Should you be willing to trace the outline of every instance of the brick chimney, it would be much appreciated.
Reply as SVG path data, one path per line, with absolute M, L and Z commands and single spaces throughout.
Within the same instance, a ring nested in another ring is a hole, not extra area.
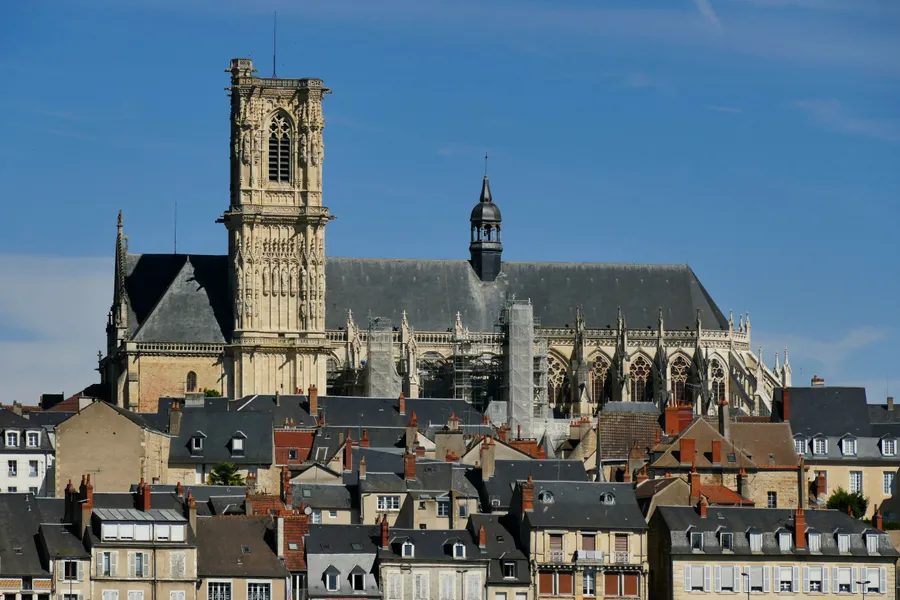
M 638 485 L 644 481 L 648 480 L 647 469 L 646 464 L 639 470 L 636 481 Z
M 452 412 L 451 415 L 448 419 L 448 424 L 447 426 L 449 431 L 459 431 L 460 427 L 459 425 L 460 419 Z
M 363 429 L 362 436 L 359 445 L 362 448 L 366 448 L 370 447 L 370 441 L 368 437 L 367 430 L 368 429 Z
M 509 425 L 505 424 L 500 427 L 498 434 L 499 439 L 504 443 L 508 441 L 508 433 L 511 429 Z
M 172 400 L 169 413 L 169 434 L 176 436 L 180 435 L 180 430 L 182 418 L 182 412 L 180 402 Z
M 782 418 L 783 422 L 790 422 L 790 389 L 784 387 L 782 397 Z
M 404 476 L 407 481 L 416 479 L 416 454 L 413 452 L 406 452 L 404 455 Z
M 680 465 L 695 465 L 696 461 L 696 441 L 692 438 L 682 438 L 680 441 Z
M 360 460 L 358 467 L 358 480 L 366 480 L 366 472 L 367 468 L 365 455 Z
M 64 491 L 65 495 L 64 508 L 64 522 L 71 523 L 75 523 L 74 509 L 77 502 L 77 493 L 71 479 L 70 478 Z
M 702 497 L 699 502 L 698 509 L 699 507 L 699 514 L 701 518 L 707 518 L 708 504 L 706 498 Z
M 700 475 L 696 470 L 696 465 L 694 467 L 689 475 L 690 495 L 690 500 L 691 504 L 694 504 L 700 500 L 701 496 L 701 480 Z
M 892 413 L 894 410 L 894 399 L 892 396 L 888 396 L 887 399 L 887 411 Z
M 730 439 L 730 404 L 726 400 L 722 400 L 718 403 L 719 411 L 718 418 L 719 432 L 725 439 Z
M 318 414 L 318 393 L 317 386 L 313 384 L 309 386 L 308 390 L 309 412 L 311 417 L 315 419 Z
M 184 488 L 181 483 L 180 481 L 176 483 L 175 493 L 176 491 L 176 496 L 180 499 L 182 499 L 184 495 Z
M 493 478 L 495 471 L 495 445 L 491 437 L 486 437 L 480 448 L 480 460 L 482 472 L 482 478 L 485 482 Z
M 150 486 L 145 484 L 142 489 L 141 494 L 140 502 L 141 510 L 145 512 L 151 510 L 151 493 Z
M 821 387 L 825 385 L 825 380 L 822 378 L 817 377 L 819 376 L 814 375 L 812 378 L 811 382 L 811 386 L 814 387 Z
M 188 492 L 185 504 L 186 506 L 186 516 L 189 520 L 190 526 L 196 536 L 197 530 L 197 512 L 196 501 L 191 492 Z
M 425 456 L 425 449 L 422 445 L 417 445 L 414 451 L 415 455 L 419 458 L 424 458 Z
M 877 530 L 882 531 L 884 530 L 883 521 L 883 516 L 880 508 L 877 504 L 875 507 L 875 513 L 872 521 L 873 525 Z
M 86 477 L 83 475 L 79 493 L 79 497 L 81 506 L 79 524 L 79 529 L 82 535 L 90 526 L 90 521 L 93 508 L 93 486 L 90 477 L 90 473 Z
M 794 544 L 797 549 L 806 548 L 806 523 L 804 510 L 799 506 L 794 512 Z
M 721 460 L 721 454 L 722 456 L 721 447 L 722 443 L 721 440 L 713 440 L 711 443 L 711 462 L 715 465 L 720 465 L 722 461 Z
M 818 471 L 816 478 L 816 499 L 817 503 L 825 504 L 826 500 L 826 482 L 825 475 L 823 471 Z
M 478 534 L 478 540 L 479 548 L 486 548 L 486 533 L 483 525 L 479 527 Z
M 406 428 L 406 444 L 407 450 L 411 451 L 414 450 L 417 444 L 418 425 L 417 414 L 413 410 Z
M 290 481 L 290 471 L 286 466 L 282 466 L 281 473 L 281 498 L 286 507 L 292 507 L 292 493 Z
M 346 442 L 345 440 L 343 459 L 344 457 L 344 471 L 352 471 L 352 453 L 353 441 L 351 435 L 351 431 L 348 427 L 347 431 Z
M 534 484 L 531 474 L 529 477 L 525 482 L 521 484 L 521 499 L 523 513 L 534 511 Z
M 406 400 L 405 395 L 402 391 L 399 396 L 398 402 L 399 406 L 398 408 L 399 414 L 404 415 L 406 414 Z
M 381 545 L 382 549 L 388 549 L 390 545 L 389 534 L 389 528 L 388 521 L 386 513 L 382 518 L 380 527 L 381 529 Z

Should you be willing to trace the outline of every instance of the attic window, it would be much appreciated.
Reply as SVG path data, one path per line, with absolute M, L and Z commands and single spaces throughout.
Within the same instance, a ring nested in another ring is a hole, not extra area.
M 721 532 L 720 535 L 720 544 L 723 550 L 733 550 L 733 534 L 730 532 Z
M 191 437 L 191 450 L 192 454 L 198 454 L 202 452 L 203 448 L 203 438 L 199 436 Z
M 855 456 L 857 452 L 857 441 L 854 439 L 844 439 L 842 442 L 842 451 L 843 455 L 848 456 Z
M 554 502 L 554 497 L 551 491 L 541 491 L 538 495 L 538 501 L 545 504 L 549 504 Z
M 798 455 L 804 455 L 806 451 L 806 443 L 803 437 L 797 437 L 794 441 L 796 451 Z
M 231 451 L 233 456 L 244 456 L 244 449 L 243 438 L 239 436 L 233 436 L 231 442 Z
M 328 591 L 338 591 L 338 573 L 326 573 L 326 587 Z
M 878 536 L 875 534 L 867 534 L 865 537 L 866 544 L 868 553 L 873 554 L 878 553 Z
M 401 553 L 402 557 L 406 558 L 410 558 L 414 557 L 414 546 L 411 541 L 407 541 L 402 544 Z
M 850 538 L 849 534 L 838 534 L 837 539 L 839 552 L 844 553 L 848 553 L 850 550 Z
M 735 463 L 736 461 L 736 454 L 732 453 L 730 453 L 727 455 L 727 459 L 729 463 Z
M 758 552 L 762 550 L 762 534 L 757 532 L 753 532 L 749 534 L 750 550 L 754 552 Z
M 790 552 L 791 548 L 791 534 L 786 532 L 779 533 L 779 544 L 781 552 Z
M 364 591 L 365 587 L 365 575 L 362 573 L 355 573 L 351 575 L 351 584 L 354 591 Z
M 827 452 L 827 439 L 820 437 L 813 440 L 813 455 L 825 455 Z
M 466 558 L 466 551 L 465 547 L 462 543 L 458 542 L 453 545 L 453 554 L 454 558 Z
M 289 542 L 288 545 L 288 549 L 294 551 L 300 550 L 299 549 L 299 544 L 296 542 Z
M 615 505 L 615 496 L 609 492 L 605 492 L 600 495 L 600 503 L 604 505 Z
M 362 544 L 357 542 L 353 542 L 351 545 L 351 548 L 356 551 L 361 551 L 362 549 Z
M 241 549 L 242 554 L 249 554 L 251 550 L 249 546 L 243 545 L 242 544 Z
M 821 552 L 821 535 L 818 533 L 808 533 L 808 546 L 810 552 Z
M 896 440 L 892 439 L 883 439 L 882 442 L 882 451 L 885 456 L 896 456 Z

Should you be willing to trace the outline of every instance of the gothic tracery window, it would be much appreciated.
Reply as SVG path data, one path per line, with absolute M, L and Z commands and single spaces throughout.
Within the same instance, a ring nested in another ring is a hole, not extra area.
M 688 386 L 690 382 L 691 367 L 689 362 L 683 356 L 678 356 L 672 363 L 670 369 L 670 376 L 672 396 L 672 401 L 676 404 L 686 404 L 688 399 Z
M 290 134 L 290 125 L 283 115 L 275 115 L 270 124 L 270 132 L 268 152 L 269 181 L 276 182 L 289 182 L 291 169 L 290 152 L 291 139 Z
M 591 396 L 594 402 L 601 404 L 607 399 L 607 383 L 610 364 L 609 360 L 604 355 L 597 355 L 593 361 L 591 369 Z
M 548 377 L 547 381 L 548 389 L 548 399 L 551 406 L 565 401 L 567 376 L 566 369 L 560 360 L 553 356 L 548 356 Z
M 726 394 L 725 371 L 721 363 L 718 359 L 714 358 L 710 361 L 710 379 L 713 402 L 717 403 L 722 400 L 726 400 Z
M 191 371 L 187 374 L 186 381 L 186 392 L 192 392 L 196 391 L 197 385 L 197 376 L 195 372 Z
M 639 356 L 632 361 L 629 369 L 630 379 L 631 397 L 633 401 L 642 401 L 646 400 L 648 388 L 647 384 L 651 373 L 651 366 L 648 360 L 642 356 Z

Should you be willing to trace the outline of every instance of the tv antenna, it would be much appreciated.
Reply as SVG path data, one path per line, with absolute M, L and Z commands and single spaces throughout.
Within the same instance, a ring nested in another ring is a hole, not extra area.
M 277 11 L 274 11 L 273 34 L 273 73 L 272 78 L 277 80 L 277 15 Z

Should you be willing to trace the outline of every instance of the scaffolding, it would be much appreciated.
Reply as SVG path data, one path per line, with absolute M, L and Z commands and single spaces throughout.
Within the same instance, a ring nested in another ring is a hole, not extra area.
M 534 425 L 535 381 L 534 322 L 533 309 L 530 301 L 508 300 L 501 312 L 499 324 L 503 332 L 503 349 L 504 397 L 508 404 L 509 424 L 514 432 L 520 430 L 523 437 L 532 437 L 537 433 Z
M 482 411 L 494 400 L 500 400 L 502 394 L 501 385 L 501 375 L 502 367 L 500 359 L 496 354 L 492 353 L 490 344 L 465 336 L 460 338 L 455 337 L 451 340 L 453 344 L 452 372 L 453 380 L 453 397 L 466 400 Z
M 394 356 L 394 333 L 390 319 L 378 317 L 369 320 L 368 332 L 366 371 L 366 396 L 371 397 L 394 398 L 398 397 L 402 389 L 402 380 L 397 371 L 397 367 Z
M 538 339 L 534 345 L 534 367 L 533 374 L 534 392 L 533 417 L 536 423 L 546 421 L 549 412 L 548 391 L 548 344 L 546 339 Z

